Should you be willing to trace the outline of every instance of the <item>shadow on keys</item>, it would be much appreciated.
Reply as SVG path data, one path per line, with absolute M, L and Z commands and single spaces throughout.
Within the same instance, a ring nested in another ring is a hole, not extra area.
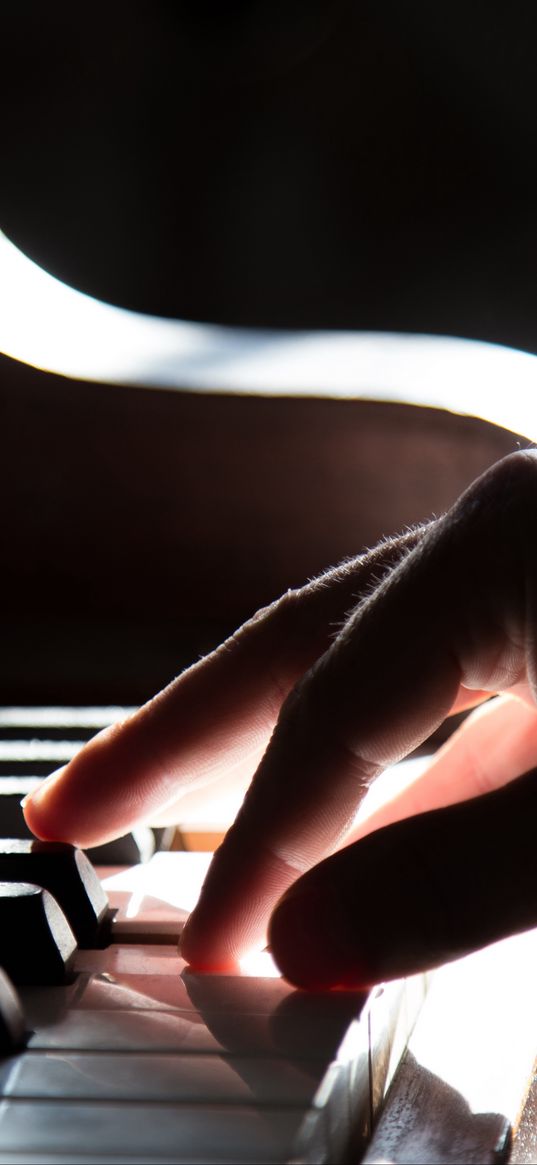
M 236 1015 L 233 1010 L 239 999 L 246 1029 L 250 1029 L 250 1035 L 244 1035 L 248 1042 L 258 1042 L 266 1047 L 268 1054 L 285 1057 L 286 1061 L 317 1080 L 320 1060 L 328 1064 L 337 1053 L 351 1022 L 359 1016 L 368 996 L 367 992 L 345 993 L 331 996 L 327 1007 L 327 995 L 294 991 L 280 978 L 261 978 L 245 976 L 204 975 L 193 972 L 186 968 L 181 977 L 193 1007 L 224 1051 L 234 1053 L 237 1049 Z M 244 1080 L 255 1093 L 255 1081 Z

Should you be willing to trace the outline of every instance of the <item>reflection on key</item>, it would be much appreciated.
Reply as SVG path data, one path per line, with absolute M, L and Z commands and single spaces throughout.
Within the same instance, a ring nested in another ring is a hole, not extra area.
M 51 984 L 63 982 L 72 965 L 76 947 L 76 941 L 68 922 L 58 904 L 49 892 L 41 887 L 26 883 L 2 883 L 0 885 L 0 963 L 16 984 L 29 984 L 36 983 Z
M 309 1060 L 293 1065 L 279 1058 L 241 1057 L 230 1058 L 217 1053 L 195 1055 L 170 1052 L 141 1054 L 69 1051 L 64 1050 L 22 1054 L 15 1066 L 12 1060 L 0 1069 L 0 1084 L 4 1096 L 22 1099 L 32 1097 L 71 1100 L 167 1101 L 183 1105 L 196 1103 L 223 1104 L 306 1105 L 313 1101 L 325 1061 Z
M 0 967 L 0 1054 L 4 1056 L 23 1046 L 26 1036 L 24 1013 L 21 1002 L 15 989 L 8 976 Z

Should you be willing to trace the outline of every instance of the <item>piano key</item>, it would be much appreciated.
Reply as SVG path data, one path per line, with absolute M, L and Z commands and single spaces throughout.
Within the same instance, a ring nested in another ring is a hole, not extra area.
M 88 848 L 84 851 L 93 865 L 123 866 L 149 862 L 155 851 L 158 834 L 166 832 L 154 830 L 144 825 L 134 826 L 130 832 L 104 844 Z
M 216 1162 L 246 1160 L 342 1160 L 353 1133 L 363 1137 L 369 1126 L 369 1032 L 373 1024 L 368 1007 L 360 1014 L 361 1001 L 355 999 L 349 1012 L 344 999 L 298 997 L 283 980 L 245 976 L 193 976 L 178 955 L 175 938 L 193 901 L 185 876 L 187 865 L 206 864 L 210 855 L 165 854 L 138 868 L 131 892 L 125 895 L 109 948 L 78 950 L 73 961 L 74 978 L 62 985 L 22 987 L 21 993 L 31 1035 L 28 1049 L 0 1064 L 0 1091 L 13 1109 L 0 1114 L 0 1165 L 79 1165 L 128 1164 L 179 1165 L 182 1160 Z M 160 1119 L 159 1106 L 201 1116 L 209 1106 L 218 1135 L 211 1142 L 199 1143 L 189 1135 L 187 1147 L 175 1137 L 173 1121 L 161 1139 L 114 1140 L 100 1139 L 101 1113 L 116 1111 L 116 1129 L 129 1122 L 131 1112 L 143 1108 L 147 1127 Z M 260 1111 L 301 1113 L 275 1152 L 262 1136 L 252 1144 L 244 1124 L 239 1146 L 226 1140 L 226 1123 L 215 1116 L 227 1105 L 259 1118 Z M 14 723 L 2 727 L 0 714 L 0 736 L 17 742 L 44 737 L 55 745 L 85 740 L 97 727 L 44 723 L 40 728 Z M 12 1135 L 24 1108 L 34 1129 L 31 1135 L 26 1127 L 16 1149 Z M 67 1128 L 48 1137 L 54 1117 L 41 1118 L 42 1107 L 56 1109 Z M 93 1104 L 96 1123 L 85 1126 L 85 1141 L 79 1138 L 78 1108 L 87 1113 Z M 15 780 L 33 780 L 30 771 L 23 776 L 13 760 Z M 67 1124 L 70 1119 L 77 1125 L 76 1139 Z M 111 891 L 111 906 L 117 906 L 115 891 Z
M 192 877 L 192 867 L 187 867 L 178 853 L 155 855 L 147 866 L 134 866 L 104 877 L 104 885 L 114 912 L 110 928 L 110 939 L 111 943 L 144 942 L 177 943 L 181 931 L 199 890 L 200 880 L 208 867 L 208 860 L 203 862 L 196 874 L 194 895 L 189 887 Z
M 128 718 L 137 710 L 135 706 L 104 705 L 106 706 L 33 706 L 28 707 L 18 706 L 0 706 L 0 731 L 15 729 L 57 729 L 61 728 L 76 729 L 87 729 L 96 732 L 103 728 Z
M 0 763 L 13 762 L 19 763 L 44 761 L 49 762 L 65 762 L 73 758 L 82 747 L 84 742 L 80 740 L 46 740 L 33 738 L 28 740 L 24 739 L 0 739 Z
M 26 1038 L 26 1022 L 21 1002 L 16 990 L 5 971 L 0 966 L 0 1055 L 4 1056 L 24 1045 Z
M 78 753 L 85 743 L 82 739 L 68 740 L 44 740 L 33 737 L 29 739 L 9 738 L 0 735 L 0 778 L 20 777 L 24 776 L 44 778 L 53 771 L 66 764 Z
M 180 975 L 187 965 L 179 956 L 176 944 L 141 944 L 113 944 L 103 949 L 89 950 L 78 950 L 75 959 L 75 969 L 78 973 L 93 972 L 115 976 L 126 974 L 139 975 L 167 975 L 171 973 Z
M 341 992 L 330 996 L 297 992 L 281 979 L 261 979 L 239 976 L 193 976 L 189 973 L 175 974 L 175 961 L 171 959 L 160 964 L 160 974 L 106 974 L 89 976 L 84 982 L 79 981 L 76 997 L 72 995 L 68 1004 L 70 1011 L 140 1011 L 175 1012 L 199 1022 L 200 1015 L 225 1041 L 230 1017 L 259 1019 L 268 1017 L 275 1037 L 292 1029 L 303 1032 L 312 1044 L 311 1033 L 314 1029 L 320 1048 L 326 1032 L 334 1048 L 353 1020 L 359 1017 L 369 996 Z M 43 1001 L 50 999 L 50 991 L 35 989 L 26 993 L 27 1009 L 38 1014 Z M 192 987 L 192 978 L 205 981 L 195 991 Z M 56 1009 L 61 1006 L 60 991 L 67 992 L 66 988 L 58 988 Z
M 185 856 L 173 854 L 152 861 L 166 891 L 161 899 L 146 866 L 139 874 L 149 891 L 142 900 L 137 887 L 124 912 L 131 911 L 137 895 L 140 908 L 129 946 L 115 942 L 109 949 L 80 951 L 75 955 L 76 982 L 64 987 L 24 987 L 23 994 L 33 999 L 32 1007 L 24 1000 L 31 1026 L 36 1028 L 32 1049 L 19 1059 L 26 1065 L 4 1082 L 3 1092 L 16 1096 L 15 1104 L 25 1103 L 25 1089 L 32 1095 L 42 1087 L 44 1064 L 54 1064 L 54 1072 L 47 1068 L 45 1078 L 51 1091 L 65 1092 L 69 1107 L 78 1099 L 89 1103 L 94 1097 L 91 1085 L 79 1096 L 76 1085 L 91 1079 L 91 1065 L 95 1070 L 95 1099 L 99 1096 L 97 1061 L 102 1062 L 101 1085 L 109 1104 L 121 1099 L 121 1080 L 132 1084 L 129 1103 L 168 1100 L 184 1064 L 185 1104 L 220 1103 L 249 1104 L 257 1110 L 264 1104 L 311 1106 L 300 1127 L 316 1150 L 349 1135 L 351 1116 L 349 1074 L 338 1060 L 338 1045 L 349 1022 L 349 1015 L 328 1022 L 324 1037 L 318 1018 L 325 1000 L 302 1002 L 303 1014 L 286 1017 L 285 1007 L 288 996 L 296 994 L 280 980 L 237 976 L 201 977 L 188 973 L 174 943 L 153 946 L 135 941 L 139 933 L 147 938 L 156 920 L 166 928 L 171 914 L 175 922 L 187 912 L 175 904 L 184 899 L 180 860 Z M 331 1096 L 337 1097 L 330 1119 L 324 1111 L 318 1120 L 314 1098 L 324 1077 Z M 142 1093 L 144 1073 L 139 1062 L 155 1056 L 155 1090 Z M 361 1062 L 361 1092 L 367 1097 L 367 1046 L 355 1050 L 353 1063 Z M 30 1148 L 18 1152 L 19 1160 L 38 1161 L 39 1150 Z M 72 1019 L 86 1015 L 92 1035 L 81 1029 Z M 93 1146 L 87 1161 L 107 1160 Z M 101 1051 L 99 1040 L 108 1048 L 112 1025 L 114 1051 Z M 123 1064 L 123 1075 L 114 1073 L 113 1063 Z M 202 1072 L 202 1063 L 214 1065 L 208 1076 Z M 166 1157 L 151 1152 L 152 1165 Z M 312 1031 L 319 1040 L 312 1058 Z M 237 1023 L 231 1020 L 233 1009 L 242 1013 Z M 66 1164 L 75 1155 L 69 1151 L 61 1155 Z M 334 1056 L 329 1083 L 325 1071 Z M 174 888 L 173 903 L 167 900 L 171 883 Z M 175 1062 L 176 1073 L 167 1074 L 170 1062 Z M 247 1160 L 257 1159 L 248 1145 Z M 327 1009 L 342 1005 L 331 999 Z M 145 1041 L 147 1051 L 136 1051 Z M 193 1083 L 199 1091 L 192 1100 Z M 119 1154 L 109 1157 L 117 1165 Z M 354 1105 L 354 1125 L 359 1124 Z M 166 1010 L 173 1025 L 166 1024 Z M 61 1037 L 54 1043 L 52 1031 Z M 176 1165 L 181 1156 L 170 1157 Z M 206 1160 L 219 1160 L 212 1153 Z M 48 1155 L 57 1164 L 57 1155 Z M 132 918 L 124 920 L 132 928 Z
M 51 1026 L 35 1026 L 28 1039 L 28 1049 L 33 1050 L 164 1052 L 220 1053 L 235 1056 L 251 1056 L 301 1058 L 311 1056 L 328 1061 L 336 1052 L 344 1034 L 341 1023 L 335 1023 L 329 1009 L 319 1015 L 313 1039 L 311 1024 L 300 1012 L 287 1014 L 285 1025 L 274 1024 L 272 1016 L 198 1013 L 192 1012 L 159 1012 L 154 1010 L 94 1011 L 89 1010 L 70 1011 Z
M 80 976 L 75 974 L 69 975 L 63 984 L 26 984 L 20 988 L 23 997 L 22 1001 L 29 1031 L 38 1027 L 49 1027 L 65 1016 L 72 1005 L 80 989 Z
M 146 826 L 138 826 L 131 832 L 102 845 L 88 848 L 83 851 L 94 865 L 118 866 L 122 867 L 149 861 L 153 854 L 157 843 L 164 848 L 171 842 L 172 838 L 167 830 L 154 830 Z M 0 835 L 14 839 L 34 840 L 34 836 L 26 824 L 21 807 L 21 800 L 41 783 L 42 777 L 4 777 L 0 775 Z
M 339 1159 L 344 1147 L 342 1138 L 349 1136 L 350 1127 L 362 1137 L 362 1130 L 369 1127 L 368 1092 L 368 1041 L 369 1019 L 365 1016 L 365 1022 L 351 1025 L 354 1035 L 351 1047 L 347 1038 L 343 1042 L 341 1053 L 337 1046 L 340 1041 L 342 1015 L 332 1014 L 335 1006 L 337 1011 L 344 1003 L 344 997 L 325 996 L 314 1001 L 316 1014 L 324 1010 L 324 1022 L 332 1029 L 330 1042 L 323 1049 L 323 1041 L 318 1039 L 318 1025 L 315 1031 L 316 1040 L 314 1050 L 321 1055 L 312 1055 L 312 1032 L 311 1015 L 299 1017 L 303 1022 L 289 1025 L 286 1018 L 283 1027 L 277 1023 L 273 1029 L 274 1012 L 270 1010 L 270 998 L 266 994 L 263 1002 L 268 1011 L 267 1015 L 242 1016 L 241 1047 L 251 1049 L 249 1056 L 238 1056 L 229 1051 L 230 1041 L 226 1041 L 228 1049 L 220 1058 L 224 1066 L 227 1062 L 233 1070 L 240 1071 L 250 1090 L 250 1103 L 258 1106 L 275 1100 L 290 1066 L 296 1071 L 299 1067 L 309 1080 L 308 1094 L 317 1114 L 318 1096 L 323 1120 L 308 1121 L 304 1133 L 317 1147 L 321 1131 L 323 1144 L 326 1140 L 328 1127 L 332 1147 L 340 1145 L 341 1151 L 335 1157 L 328 1155 L 327 1160 Z M 33 1025 L 39 1029 L 41 1001 L 52 995 L 56 997 L 55 1005 L 40 1022 L 58 1026 L 68 1007 L 70 1016 L 79 1007 L 84 1007 L 87 985 L 77 990 L 72 988 L 24 989 L 25 1003 Z M 195 1044 L 185 1043 L 180 1059 L 185 1063 L 187 1089 L 192 1086 L 188 1084 L 188 1060 L 193 1064 L 194 1077 L 203 1088 L 202 1063 L 213 1062 L 215 1058 L 193 1050 L 200 1047 L 199 1038 Z M 227 1026 L 237 1027 L 233 1022 L 234 1003 L 250 1012 L 256 1005 L 254 991 L 249 989 L 241 1001 L 240 993 L 231 1001 L 228 1009 Z M 294 998 L 298 994 L 280 980 L 265 980 L 265 986 L 273 991 L 279 989 L 272 999 L 276 1011 L 283 998 Z M 113 1051 L 113 1060 L 123 1055 L 126 1062 L 154 1053 L 155 1031 L 146 1028 L 145 1035 L 152 1050 L 148 1053 Z M 132 1016 L 131 1007 L 139 1000 L 138 996 L 120 999 L 120 1006 L 125 1005 L 128 1015 Z M 208 1015 L 196 1016 L 194 1012 L 191 1019 L 206 1023 L 221 1022 L 222 1015 L 212 1018 Z M 322 1084 L 326 1069 L 334 1053 L 329 1091 Z M 64 1048 L 55 1050 L 61 1061 L 69 1061 L 73 1053 Z M 267 1031 L 279 1058 L 267 1056 Z M 165 977 L 161 975 L 151 981 L 159 987 L 166 981 L 175 982 L 176 976 Z M 243 977 L 239 981 L 248 988 L 262 986 L 258 981 Z M 225 992 L 222 985 L 218 995 L 212 998 L 216 1006 L 219 998 L 224 1012 Z M 294 1095 L 287 1087 L 285 1103 L 294 1103 Z M 162 1016 L 156 1015 L 160 1036 L 162 1033 Z M 144 977 L 132 976 L 134 983 L 141 986 Z M 50 1054 L 40 1051 L 38 1057 L 49 1060 Z M 350 1103 L 351 1085 L 354 1089 L 352 1107 Z M 118 989 L 119 984 L 110 984 L 113 991 Z M 106 1020 L 107 1013 L 103 1012 L 100 1020 Z M 278 1041 L 274 1043 L 274 1030 L 278 1035 Z M 114 1006 L 118 1000 L 106 1000 Z M 140 1033 L 138 1029 L 136 1040 L 139 1045 Z M 306 1160 L 322 1158 L 306 1156 Z M 98 987 L 107 986 L 99 980 Z M 116 1019 L 108 1013 L 112 1022 Z M 283 1031 L 287 1034 L 282 1042 Z M 278 1063 L 282 1074 L 278 1074 Z
M 47 890 L 39 886 L 25 883 L 10 883 L 0 882 L 0 962 L 15 984 L 34 983 L 61 983 L 71 969 L 76 948 L 76 940 L 67 920 L 55 899 Z
M 304 1108 L 267 1108 L 259 1111 L 238 1106 L 151 1104 L 108 1102 L 33 1102 L 5 1100 L 0 1106 L 0 1144 L 4 1153 L 53 1153 L 70 1161 L 87 1143 L 92 1145 L 92 1162 L 99 1156 L 120 1154 L 137 1162 L 142 1154 L 153 1160 L 168 1155 L 172 1145 L 176 1155 L 173 1160 L 181 1157 L 193 1163 L 201 1160 L 247 1162 L 254 1160 L 270 1163 L 286 1160 L 306 1114 Z
M 29 1053 L 3 1060 L 0 1066 L 0 1088 L 3 1096 L 21 1099 L 118 1100 L 190 1103 L 297 1106 L 313 1103 L 326 1061 L 315 1059 L 287 1063 L 278 1058 L 226 1057 L 215 1054 L 204 1055 L 140 1053 L 136 1054 L 116 1053 L 112 1056 L 100 1053 L 63 1052 Z
M 174 971 L 180 961 L 177 957 L 165 963 L 165 972 L 157 975 L 97 975 L 78 974 L 74 982 L 58 986 L 34 986 L 24 988 L 24 1004 L 30 1027 L 37 1028 L 54 1023 L 69 1011 L 146 1011 L 191 1013 L 196 1016 L 199 1010 L 189 993 L 182 977 Z M 297 993 L 281 979 L 271 980 L 250 979 L 240 977 L 222 976 L 224 982 L 217 996 L 212 998 L 209 1010 L 216 1016 L 219 1012 L 247 1015 L 272 1015 L 287 997 Z M 331 1001 L 330 1006 L 333 1014 L 336 1001 Z M 242 989 L 243 983 L 247 989 L 245 993 Z M 230 993 L 226 995 L 226 983 Z M 321 1004 L 327 1000 L 323 997 Z
M 133 1156 L 127 1157 L 121 1154 L 99 1154 L 98 1156 L 78 1153 L 71 1153 L 67 1156 L 56 1153 L 12 1152 L 5 1154 L 0 1149 L 0 1165 L 133 1165 Z M 191 1157 L 160 1155 L 156 1156 L 153 1154 L 136 1157 L 136 1165 L 192 1165 Z M 215 1158 L 198 1158 L 194 1165 L 215 1165 Z M 216 1165 L 235 1165 L 235 1161 L 225 1156 L 219 1156 Z M 266 1165 L 266 1159 L 252 1157 L 248 1165 Z
M 78 1153 L 69 1153 L 68 1157 L 54 1153 L 12 1152 L 5 1154 L 0 1149 L 0 1165 L 133 1165 L 133 1156 L 126 1157 L 121 1154 L 99 1154 L 98 1156 Z M 162 1155 L 152 1155 L 144 1155 L 137 1157 L 135 1165 L 193 1165 L 191 1157 Z M 215 1157 L 210 1158 L 198 1158 L 194 1165 L 215 1165 Z M 220 1155 L 216 1165 L 235 1165 L 233 1159 Z M 266 1159 L 252 1157 L 248 1165 L 266 1165 Z
M 67 918 L 80 946 L 87 947 L 98 945 L 104 929 L 108 911 L 108 900 L 97 875 L 88 858 L 79 850 L 67 844 L 19 839 L 2 839 L 0 843 L 0 880 L 7 882 L 30 882 L 42 886 L 54 896 Z
M 264 978 L 236 975 L 200 976 L 184 970 L 181 975 L 94 975 L 82 986 L 76 1000 L 70 1004 L 78 1009 L 119 1010 L 132 1006 L 167 1011 L 192 1011 L 207 1010 L 214 1014 L 232 1011 L 237 1014 L 272 1014 L 288 997 L 297 995 L 293 988 L 280 978 Z M 192 981 L 206 979 L 201 992 L 193 990 Z M 352 1016 L 356 1014 L 357 1006 L 350 1003 L 343 1008 Z M 354 998 L 341 995 L 342 1000 Z M 333 1000 L 336 1008 L 340 1000 Z

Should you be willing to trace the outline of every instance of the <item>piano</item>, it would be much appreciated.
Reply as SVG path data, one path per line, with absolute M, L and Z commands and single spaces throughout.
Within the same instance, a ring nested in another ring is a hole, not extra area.
M 533 437 L 530 388 L 536 384 L 535 358 L 490 345 L 440 339 L 350 334 L 259 336 L 137 317 L 69 293 L 73 316 L 56 283 L 41 272 L 51 310 L 30 354 L 16 329 L 17 305 L 2 315 L 0 398 L 4 417 L 1 473 L 4 498 L 1 624 L 4 662 L 0 682 L 0 834 L 18 843 L 30 872 L 6 878 L 5 901 L 20 899 L 27 912 L 48 902 L 20 816 L 20 797 L 103 724 L 144 699 L 265 601 L 381 535 L 443 510 L 482 469 Z M 381 986 L 366 996 L 304 996 L 283 984 L 266 961 L 233 977 L 195 976 L 180 962 L 176 941 L 209 855 L 175 850 L 179 838 L 141 830 L 110 851 L 89 855 L 108 900 L 91 944 L 74 943 L 55 982 L 46 983 L 38 945 L 22 971 L 10 956 L 12 986 L 4 982 L 5 1047 L 0 1067 L 0 1162 L 34 1165 L 105 1162 L 330 1162 L 531 1160 L 534 936 L 524 936 L 430 975 Z M 509 400 L 482 394 L 492 375 L 510 379 Z M 54 345 L 69 328 L 76 339 L 63 363 Z M 513 1048 L 513 1023 L 525 1038 Z
M 110 864 L 96 867 L 71 847 L 31 841 L 20 811 L 20 796 L 43 778 L 27 771 L 61 759 L 126 709 L 106 707 L 35 708 L 0 708 L 0 820 L 9 820 L 15 839 L 0 841 L 0 963 L 8 970 L 0 975 L 0 1163 L 99 1165 L 103 1163 L 260 1162 L 486 1162 L 531 1160 L 536 1137 L 524 1104 L 535 1053 L 537 935 L 522 935 L 438 971 L 379 986 L 368 993 L 309 994 L 295 991 L 279 978 L 266 951 L 246 960 L 236 976 L 191 973 L 178 954 L 177 941 L 210 860 L 210 853 L 165 849 L 171 839 L 141 831 L 92 855 Z M 52 893 L 75 935 L 68 946 L 51 912 L 44 927 L 37 903 Z M 126 864 L 126 840 L 139 849 L 139 862 Z

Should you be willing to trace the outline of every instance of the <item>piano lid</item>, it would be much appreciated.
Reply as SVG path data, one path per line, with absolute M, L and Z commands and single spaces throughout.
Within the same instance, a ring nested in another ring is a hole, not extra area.
M 372 399 L 436 407 L 484 419 L 532 439 L 537 439 L 535 396 L 537 389 L 537 356 L 500 345 L 445 336 L 384 333 L 380 332 L 257 330 L 171 320 L 141 314 L 100 302 L 60 282 L 30 260 L 0 232 L 0 352 L 39 368 L 82 380 L 166 389 L 271 396 L 297 396 Z

